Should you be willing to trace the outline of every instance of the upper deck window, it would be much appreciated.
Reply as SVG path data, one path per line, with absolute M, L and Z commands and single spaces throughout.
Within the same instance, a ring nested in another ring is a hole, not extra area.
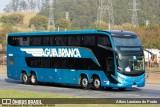
M 65 36 L 58 36 L 60 37 L 55 37 L 55 45 L 60 46 L 66 46 L 67 44 L 67 37 Z
M 40 37 L 30 37 L 30 46 L 40 46 L 41 44 L 42 38 Z
M 97 44 L 105 46 L 110 46 L 111 45 L 108 37 L 104 36 L 98 36 Z
M 77 36 L 76 35 L 72 36 L 68 36 L 68 45 L 73 46 L 80 46 L 81 42 L 81 36 Z
M 20 44 L 20 38 L 18 37 L 8 37 L 8 44 L 14 46 L 19 46 Z
M 92 35 L 85 35 L 87 36 L 83 36 L 82 39 L 83 43 L 82 41 L 82 45 L 88 45 L 89 46 L 97 44 L 96 43 L 96 36 Z
M 50 44 L 50 37 L 42 37 L 42 46 L 49 46 Z

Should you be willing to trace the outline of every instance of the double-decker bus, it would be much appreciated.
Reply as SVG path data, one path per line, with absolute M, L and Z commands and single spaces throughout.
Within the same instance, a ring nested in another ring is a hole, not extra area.
M 142 46 L 139 38 L 136 33 L 127 31 L 109 30 L 104 31 L 98 30 L 81 30 L 77 31 L 73 31 L 51 32 L 31 32 L 11 33 L 8 35 L 7 52 L 7 74 L 9 78 L 22 81 L 22 83 L 35 85 L 41 82 L 45 82 L 62 84 L 79 85 L 83 88 L 87 88 L 90 84 L 95 89 L 100 89 L 101 87 L 116 88 L 123 89 L 134 86 L 141 87 L 145 86 L 145 76 L 144 55 Z

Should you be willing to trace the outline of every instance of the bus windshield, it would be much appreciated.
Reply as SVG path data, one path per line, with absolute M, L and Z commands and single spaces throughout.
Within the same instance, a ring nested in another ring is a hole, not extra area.
M 120 61 L 118 58 L 117 63 L 118 67 L 118 71 L 128 73 L 139 72 L 144 71 L 144 56 L 122 56 L 122 58 Z
M 113 37 L 113 41 L 116 47 L 117 46 L 141 46 L 141 43 L 138 37 Z

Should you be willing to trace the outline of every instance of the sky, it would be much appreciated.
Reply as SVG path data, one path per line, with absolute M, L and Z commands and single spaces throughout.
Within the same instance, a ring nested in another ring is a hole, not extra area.
M 6 4 L 7 4 L 12 0 L 0 0 L 0 12 L 3 12 L 3 10 Z

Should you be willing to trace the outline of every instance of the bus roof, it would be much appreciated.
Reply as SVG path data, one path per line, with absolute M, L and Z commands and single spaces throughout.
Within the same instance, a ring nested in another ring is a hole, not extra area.
M 70 31 L 45 31 L 47 32 L 43 31 L 31 32 L 19 32 L 9 33 L 8 36 L 23 36 L 36 35 L 51 35 L 55 34 L 53 35 L 66 34 L 80 34 L 91 33 L 95 33 L 98 31 L 96 30 L 72 30 Z
M 55 34 L 53 35 L 66 34 L 85 34 L 89 33 L 87 34 L 92 33 L 97 33 L 104 32 L 108 33 L 112 35 L 136 35 L 136 33 L 128 31 L 118 30 L 73 30 L 69 31 L 49 31 L 51 32 L 47 31 L 46 32 L 44 31 L 40 32 L 42 31 L 32 32 L 19 32 L 9 33 L 8 36 L 25 36 L 38 35 L 36 36 L 41 35 L 51 35 Z
M 105 30 L 105 32 L 107 32 L 111 34 L 112 36 L 116 36 L 129 35 L 138 35 L 135 33 L 130 31 L 118 30 Z

